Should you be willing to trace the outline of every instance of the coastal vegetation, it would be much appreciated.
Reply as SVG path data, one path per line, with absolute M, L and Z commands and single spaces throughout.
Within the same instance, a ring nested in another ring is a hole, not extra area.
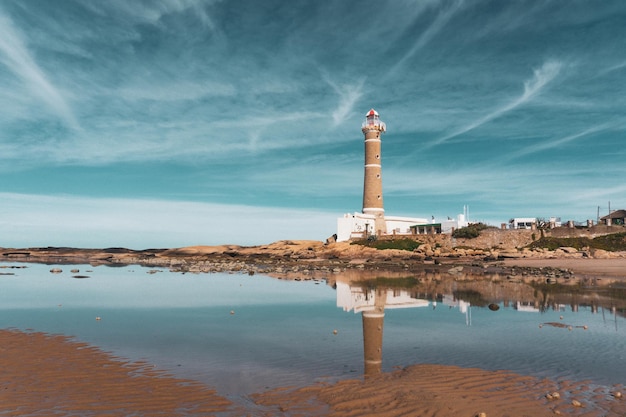
M 422 243 L 412 239 L 405 238 L 403 239 L 392 239 L 394 240 L 378 239 L 373 240 L 371 239 L 365 239 L 354 241 L 350 244 L 362 245 L 380 250 L 389 249 L 395 249 L 399 250 L 412 251 L 418 248 Z
M 553 299 L 558 295 L 581 296 L 590 293 L 590 286 L 579 283 L 574 285 L 570 284 L 548 283 L 542 280 L 529 282 L 529 285 L 535 289 L 535 296 L 541 294 L 541 298 L 545 300 Z M 626 300 L 626 289 L 622 283 L 616 284 L 601 286 L 593 286 L 593 291 L 595 295 L 615 300 Z
M 531 249 L 541 248 L 551 250 L 555 250 L 561 247 L 571 247 L 582 251 L 585 248 L 606 250 L 607 251 L 626 251 L 626 232 L 618 233 L 600 236 L 594 238 L 584 237 L 542 237 L 527 246 Z
M 474 223 L 464 227 L 460 228 L 456 230 L 452 233 L 452 237 L 457 238 L 463 238 L 470 239 L 475 238 L 479 236 L 481 231 L 491 227 L 487 225 L 482 223 Z
M 414 276 L 408 276 L 406 277 L 394 278 L 382 277 L 378 277 L 373 279 L 365 280 L 360 283 L 363 287 L 368 289 L 385 288 L 403 288 L 405 289 L 417 287 L 421 282 Z

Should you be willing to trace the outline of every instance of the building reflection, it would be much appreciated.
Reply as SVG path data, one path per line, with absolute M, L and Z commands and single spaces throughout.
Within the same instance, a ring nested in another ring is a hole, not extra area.
M 428 300 L 413 298 L 408 291 L 388 288 L 360 286 L 337 282 L 336 286 L 337 292 L 337 306 L 342 308 L 346 311 L 353 311 L 362 315 L 364 361 L 364 372 L 366 376 L 382 373 L 383 332 L 384 326 L 385 309 L 427 307 L 431 304 Z
M 588 291 L 581 291 L 580 286 L 535 285 L 521 282 L 463 280 L 453 279 L 429 279 L 422 277 L 400 277 L 357 280 L 347 280 L 339 278 L 333 283 L 336 290 L 337 306 L 348 312 L 360 313 L 362 317 L 364 364 L 364 375 L 369 376 L 382 372 L 384 319 L 386 309 L 417 308 L 430 307 L 434 309 L 443 307 L 456 309 L 465 316 L 466 325 L 472 326 L 471 307 L 487 307 L 495 312 L 502 307 L 511 308 L 522 313 L 542 313 L 549 310 L 564 311 L 569 308 L 574 312 L 578 312 L 580 307 L 588 307 L 593 315 L 601 313 L 605 322 L 612 320 L 605 316 L 607 310 L 614 321 L 617 330 L 617 316 L 626 316 L 626 288 L 594 288 Z

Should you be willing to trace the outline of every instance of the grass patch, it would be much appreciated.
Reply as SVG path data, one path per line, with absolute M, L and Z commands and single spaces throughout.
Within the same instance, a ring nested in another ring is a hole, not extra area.
M 543 237 L 527 246 L 532 249 L 537 248 L 544 248 L 550 250 L 555 250 L 561 247 L 572 247 L 581 250 L 586 247 L 590 248 L 599 249 L 610 251 L 626 251 L 626 233 L 616 233 L 597 237 L 592 239 L 585 237 L 571 237 L 565 238 Z
M 380 250 L 391 249 L 395 249 L 408 251 L 412 251 L 418 248 L 421 244 L 421 243 L 412 239 L 403 238 L 405 239 L 381 240 L 366 240 L 366 239 L 355 241 L 351 243 L 374 248 Z
M 624 233 L 619 233 L 601 236 L 597 237 L 593 239 L 594 243 L 594 247 L 598 249 L 602 249 L 610 251 L 626 251 L 626 232 L 622 232 Z
M 491 227 L 487 225 L 482 223 L 474 223 L 476 224 L 471 224 L 465 227 L 457 229 L 452 233 L 452 237 L 457 238 L 463 238 L 470 239 L 475 238 L 479 236 L 481 231 Z
M 612 300 L 626 301 L 626 288 L 618 286 L 596 287 L 583 286 L 582 284 L 573 285 L 553 284 L 548 284 L 536 282 L 529 285 L 535 289 L 535 296 L 537 296 L 539 291 L 544 297 L 544 299 L 550 299 L 549 296 L 560 295 L 564 295 L 568 296 L 573 295 L 593 295 L 595 294 L 606 297 Z
M 377 277 L 377 278 L 361 281 L 357 283 L 368 289 L 385 288 L 401 288 L 406 289 L 415 287 L 419 285 L 419 282 L 417 278 L 413 277 L 387 278 L 385 277 Z

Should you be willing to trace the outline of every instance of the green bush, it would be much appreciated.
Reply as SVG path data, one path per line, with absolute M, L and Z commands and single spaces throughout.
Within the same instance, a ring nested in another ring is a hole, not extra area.
M 395 278 L 379 277 L 372 279 L 361 281 L 360 284 L 365 288 L 371 289 L 382 288 L 382 289 L 389 288 L 404 288 L 406 289 L 415 287 L 419 285 L 419 280 L 415 277 L 403 277 Z
M 457 229 L 452 233 L 452 237 L 457 238 L 463 238 L 470 239 L 475 238 L 479 236 L 481 231 L 490 227 L 482 223 L 474 223 L 476 224 L 471 224 L 466 227 L 461 228 Z
M 543 237 L 527 246 L 530 248 L 544 248 L 550 250 L 555 250 L 561 247 L 572 247 L 580 250 L 586 247 L 611 251 L 626 251 L 626 233 L 616 233 L 618 234 L 613 234 L 601 236 L 592 239 L 585 237 L 571 237 L 565 238 Z
M 626 251 L 626 233 L 618 233 L 614 234 L 599 236 L 593 239 L 594 245 L 593 247 L 610 251 Z
M 357 244 L 370 247 L 381 250 L 388 249 L 396 249 L 401 250 L 412 251 L 418 248 L 421 244 L 421 243 L 412 239 L 403 238 L 405 239 L 382 240 L 360 240 L 352 242 L 351 244 Z

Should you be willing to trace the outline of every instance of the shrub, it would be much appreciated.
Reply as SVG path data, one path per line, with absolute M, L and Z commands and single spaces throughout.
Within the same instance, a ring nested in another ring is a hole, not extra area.
M 486 229 L 490 227 L 482 223 L 474 223 L 476 224 L 471 224 L 466 227 L 461 228 L 457 229 L 452 233 L 452 237 L 457 238 L 465 238 L 470 239 L 475 238 L 479 236 L 481 231 Z
M 586 247 L 611 251 L 622 251 L 626 250 L 626 233 L 618 233 L 614 234 L 604 235 L 592 239 L 585 237 L 557 238 L 551 237 L 543 237 L 527 246 L 530 248 L 544 248 L 550 250 L 555 250 L 561 247 L 572 247 L 580 250 Z
M 415 287 L 419 285 L 419 281 L 417 278 L 410 276 L 412 277 L 403 277 L 395 278 L 379 277 L 372 279 L 366 280 L 359 283 L 365 288 L 371 289 L 382 288 L 411 288 Z
M 352 242 L 351 244 L 357 244 L 374 248 L 379 250 L 390 249 L 396 249 L 401 250 L 412 251 L 418 248 L 421 244 L 420 242 L 410 239 L 404 238 L 406 239 L 380 240 L 360 240 Z

